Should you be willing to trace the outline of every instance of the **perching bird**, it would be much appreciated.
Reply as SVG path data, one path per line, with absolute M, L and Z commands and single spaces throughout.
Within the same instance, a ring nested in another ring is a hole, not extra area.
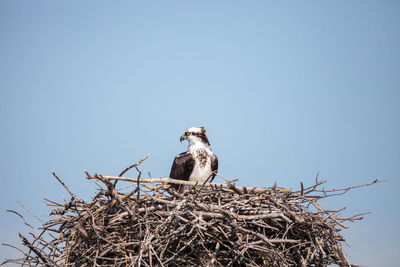
M 186 139 L 189 143 L 187 151 L 182 153 L 175 157 L 170 174 L 170 178 L 188 181 L 198 181 L 199 183 L 207 181 L 211 182 L 214 178 L 218 169 L 218 158 L 212 151 L 204 127 L 191 127 L 185 131 L 185 132 L 180 138 L 180 142 Z M 185 187 L 176 185 L 175 187 L 181 194 Z

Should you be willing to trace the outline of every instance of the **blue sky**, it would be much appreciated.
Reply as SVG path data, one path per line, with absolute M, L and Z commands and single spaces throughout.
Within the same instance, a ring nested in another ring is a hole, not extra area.
M 374 179 L 390 179 L 387 183 L 350 192 L 343 196 L 322 201 L 329 208 L 346 207 L 346 215 L 371 211 L 364 221 L 351 224 L 349 230 L 342 230 L 348 244 L 345 250 L 352 263 L 371 266 L 396 266 L 400 252 L 398 224 L 399 219 L 400 133 L 400 3 L 396 1 L 119 1 L 20 1 L 2 0 L 0 4 L 0 147 L 0 167 L 2 171 L 0 203 L 0 242 L 20 244 L 16 234 L 27 230 L 17 216 L 6 213 L 6 209 L 22 210 L 16 202 L 20 201 L 38 215 L 50 213 L 43 203 L 43 197 L 58 201 L 69 196 L 51 175 L 53 169 L 78 196 L 89 200 L 97 187 L 92 182 L 85 180 L 83 170 L 105 174 L 116 174 L 149 153 L 151 157 L 143 163 L 142 169 L 156 177 L 167 176 L 174 156 L 186 149 L 186 144 L 179 144 L 179 137 L 189 126 L 203 126 L 207 129 L 213 150 L 219 157 L 221 175 L 240 179 L 240 184 L 248 186 L 270 186 L 275 183 L 296 190 L 301 182 L 311 185 L 317 172 L 329 182 L 326 187 L 335 188 L 370 182 Z M 13 250 L 0 246 L 0 259 L 17 255 Z M 27 214 L 29 221 L 35 220 Z

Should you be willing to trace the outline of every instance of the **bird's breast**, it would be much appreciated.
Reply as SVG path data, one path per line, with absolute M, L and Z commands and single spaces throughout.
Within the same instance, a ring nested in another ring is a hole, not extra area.
M 206 165 L 209 160 L 210 162 L 210 156 L 206 149 L 200 149 L 196 151 L 195 156 L 196 160 L 200 166 L 200 167 L 204 168 Z
M 193 153 L 194 155 L 195 161 L 195 165 L 189 179 L 191 181 L 200 181 L 198 182 L 204 181 L 209 178 L 209 177 L 212 173 L 211 168 L 211 154 L 205 149 L 198 149 Z

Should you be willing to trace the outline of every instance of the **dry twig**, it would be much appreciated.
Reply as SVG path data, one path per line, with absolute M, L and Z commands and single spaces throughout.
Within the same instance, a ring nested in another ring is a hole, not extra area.
M 23 253 L 23 258 L 7 260 L 3 263 L 16 263 L 28 266 L 38 265 L 45 266 L 216 266 L 326 266 L 330 264 L 337 264 L 341 266 L 351 266 L 341 248 L 344 239 L 340 233 L 341 228 L 347 228 L 343 223 L 362 219 L 361 214 L 345 218 L 338 217 L 342 209 L 334 211 L 323 208 L 316 202 L 320 199 L 343 193 L 360 186 L 329 190 L 319 189 L 326 182 L 316 179 L 314 185 L 305 188 L 302 182 L 300 191 L 286 190 L 275 185 L 269 188 L 237 187 L 231 180 L 221 184 L 204 183 L 200 184 L 164 178 L 140 179 L 140 171 L 137 167 L 145 158 L 124 170 L 120 175 L 134 166 L 139 173 L 138 178 L 95 175 L 86 174 L 88 179 L 95 179 L 104 186 L 91 201 L 86 202 L 75 196 L 55 174 L 56 179 L 71 193 L 72 199 L 63 205 L 49 200 L 48 205 L 55 208 L 51 213 L 52 219 L 42 225 L 42 233 L 31 234 L 34 238 L 33 243 L 20 234 L 24 245 L 30 250 L 27 252 L 15 247 Z M 116 189 L 112 180 L 130 181 L 138 186 L 129 193 L 125 193 Z M 170 189 L 172 183 L 190 186 L 183 195 L 177 194 Z M 138 184 L 156 184 L 151 190 L 141 189 Z M 316 206 L 316 212 L 308 209 L 309 205 Z M 367 186 L 380 182 L 376 181 L 361 186 Z M 22 218 L 19 213 L 11 211 Z

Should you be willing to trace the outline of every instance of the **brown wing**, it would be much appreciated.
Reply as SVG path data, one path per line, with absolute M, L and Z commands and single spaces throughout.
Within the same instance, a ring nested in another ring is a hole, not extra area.
M 195 163 L 195 161 L 192 155 L 193 154 L 187 153 L 189 152 L 184 152 L 177 156 L 176 156 L 172 165 L 170 174 L 170 178 L 175 179 L 188 181 L 191 174 L 193 170 Z M 177 185 L 173 186 L 177 191 L 181 191 L 180 188 L 184 188 Z
M 218 170 L 218 159 L 216 155 L 214 153 L 211 158 L 211 171 L 214 173 L 216 173 Z M 212 181 L 215 177 L 216 175 L 214 174 L 212 178 L 210 182 L 212 182 Z

